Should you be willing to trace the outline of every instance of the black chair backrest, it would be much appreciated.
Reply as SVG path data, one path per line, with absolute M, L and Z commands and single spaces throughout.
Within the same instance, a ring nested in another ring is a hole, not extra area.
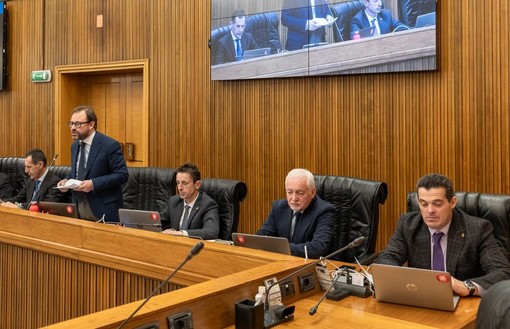
M 0 171 L 8 175 L 8 179 L 14 191 L 13 195 L 17 195 L 19 191 L 24 187 L 26 176 L 24 169 L 25 165 L 24 162 L 24 158 L 14 157 L 5 157 L 0 159 Z
M 251 33 L 260 48 L 269 47 L 271 48 L 271 53 L 276 53 L 278 49 L 281 49 L 280 39 L 278 30 L 279 26 L 279 16 L 274 12 L 269 12 L 251 15 L 248 15 L 246 21 L 246 27 L 245 32 Z M 230 31 L 229 26 L 224 26 L 211 31 L 211 37 L 210 41 L 212 49 L 212 54 L 216 54 L 215 47 L 218 40 Z
M 494 235 L 503 248 L 508 259 L 510 259 L 510 195 L 490 194 L 486 194 L 475 192 L 456 192 L 455 194 L 458 200 L 456 207 L 466 213 L 473 216 L 486 219 L 490 221 L 494 228 Z M 419 211 L 419 207 L 415 191 L 407 194 L 407 212 Z
M 436 0 L 399 0 L 398 3 L 398 8 L 399 20 L 404 24 L 408 26 L 414 27 L 416 24 L 416 20 L 418 16 L 428 13 L 436 11 Z
M 219 208 L 220 222 L 220 226 L 219 239 L 227 240 L 231 240 L 231 234 L 237 231 L 238 224 L 240 216 L 240 202 L 242 202 L 246 196 L 247 192 L 247 187 L 245 183 L 239 181 L 224 179 L 208 178 L 206 179 L 202 179 L 202 184 L 200 189 L 217 202 Z
M 358 237 L 363 236 L 367 237 L 367 242 L 358 247 L 351 249 L 339 254 L 335 259 L 348 262 L 353 262 L 355 257 L 363 264 L 375 259 L 376 255 L 375 249 L 377 240 L 379 217 L 379 205 L 384 203 L 387 197 L 387 183 L 348 177 L 314 175 L 317 192 L 318 196 L 332 204 L 336 208 L 337 220 L 335 231 L 335 238 L 330 250 L 332 252 L 345 246 Z
M 171 196 L 175 195 L 176 191 L 176 176 L 175 169 L 168 168 L 146 167 L 128 167 L 129 176 L 128 180 L 123 186 L 123 194 L 124 208 L 132 209 L 145 210 L 164 212 L 167 206 L 167 203 Z
M 344 41 L 350 40 L 350 22 L 353 17 L 361 10 L 365 8 L 364 0 L 353 0 L 332 4 L 330 7 L 334 17 L 338 17 L 335 25 L 333 25 L 333 35 L 335 42 Z
M 62 179 L 64 179 L 70 172 L 72 167 L 68 166 L 59 165 L 57 166 L 52 166 L 48 168 L 51 172 Z M 65 191 L 66 195 L 63 201 L 62 202 L 72 203 L 72 194 L 70 190 L 66 192 Z

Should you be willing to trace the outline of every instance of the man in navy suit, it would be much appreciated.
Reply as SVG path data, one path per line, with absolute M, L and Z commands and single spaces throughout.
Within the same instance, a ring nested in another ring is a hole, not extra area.
M 324 24 L 328 21 L 332 21 L 332 16 L 327 4 L 326 0 L 285 0 L 284 3 L 281 16 L 282 24 L 288 28 L 286 50 L 293 50 L 302 49 L 305 44 L 316 44 L 325 41 L 325 29 Z
M 78 106 L 73 110 L 71 121 L 67 123 L 71 129 L 72 136 L 75 141 L 71 147 L 71 170 L 69 175 L 57 184 L 63 187 L 70 178 L 81 180 L 81 185 L 72 189 L 73 202 L 77 203 L 79 218 L 96 221 L 102 218 L 107 221 L 118 221 L 118 209 L 123 206 L 122 185 L 128 178 L 128 172 L 125 160 L 119 142 L 97 131 L 97 117 L 93 109 L 87 106 Z
M 178 195 L 172 196 L 168 202 L 166 211 L 161 215 L 162 223 L 164 230 L 162 233 L 167 234 L 184 236 L 199 237 L 203 239 L 217 239 L 219 234 L 219 212 L 217 203 L 204 192 L 198 192 L 201 185 L 201 176 L 197 166 L 191 163 L 186 163 L 176 169 L 176 179 Z
M 232 15 L 230 23 L 231 27 L 230 33 L 228 33 L 218 40 L 217 45 L 215 45 L 216 53 L 213 61 L 213 65 L 242 60 L 245 51 L 258 48 L 256 41 L 250 33 L 244 31 L 246 27 L 246 17 L 243 10 L 236 10 Z
M 366 8 L 357 13 L 352 19 L 350 23 L 350 32 L 351 40 L 356 31 L 375 26 L 375 30 L 374 35 L 386 34 L 398 30 L 399 26 L 403 30 L 410 29 L 398 20 L 392 17 L 391 12 L 386 9 L 382 9 L 382 0 L 364 0 Z
M 318 258 L 327 254 L 331 243 L 334 237 L 335 214 L 335 210 L 333 206 L 316 195 L 315 181 L 312 173 L 304 169 L 293 169 L 288 174 L 285 181 L 285 186 L 287 198 L 275 201 L 268 217 L 262 227 L 256 234 L 261 235 L 285 237 L 290 241 L 291 254 L 296 256 L 305 257 L 307 252 L 309 258 Z
M 67 196 L 54 188 L 60 180 L 60 178 L 47 169 L 47 160 L 43 151 L 39 149 L 32 149 L 25 154 L 25 172 L 28 176 L 23 187 L 16 196 L 4 200 L 3 206 L 15 208 L 17 203 L 24 209 L 28 209 L 32 201 L 40 201 L 63 202 Z
M 417 185 L 417 195 L 420 211 L 403 214 L 398 222 L 397 227 L 386 248 L 377 259 L 377 263 L 399 266 L 407 262 L 409 267 L 429 269 L 444 270 L 452 274 L 452 285 L 454 292 L 460 296 L 480 296 L 495 283 L 503 280 L 510 279 L 510 264 L 502 248 L 494 237 L 492 224 L 487 220 L 471 216 L 455 208 L 457 201 L 451 180 L 444 176 L 437 174 L 429 174 L 419 179 Z M 438 258 L 440 268 L 436 268 Z M 433 237 L 439 235 L 438 241 Z

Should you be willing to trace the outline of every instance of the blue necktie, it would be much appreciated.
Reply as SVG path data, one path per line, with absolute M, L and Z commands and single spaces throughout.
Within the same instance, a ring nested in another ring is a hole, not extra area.
M 33 194 L 31 202 L 32 201 L 37 201 L 39 195 L 38 191 L 39 193 L 40 182 L 39 180 L 35 180 L 35 182 Z
M 241 39 L 235 39 L 236 45 L 236 60 L 238 61 L 242 59 L 242 54 Z
M 188 205 L 186 205 L 181 227 L 180 226 L 180 230 L 187 230 L 189 227 L 189 220 L 190 206 Z
M 443 251 L 440 242 L 445 233 L 438 231 L 433 234 L 433 265 L 432 269 L 438 271 L 443 271 L 445 270 L 444 265 L 444 258 Z

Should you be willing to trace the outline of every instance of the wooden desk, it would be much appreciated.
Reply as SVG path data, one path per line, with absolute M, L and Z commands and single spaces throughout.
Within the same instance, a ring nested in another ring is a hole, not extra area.
M 244 61 L 211 66 L 211 80 L 248 79 L 316 75 L 399 71 L 414 70 L 432 70 L 436 68 L 436 27 L 426 27 L 422 28 L 382 35 L 364 39 L 347 41 L 272 55 Z

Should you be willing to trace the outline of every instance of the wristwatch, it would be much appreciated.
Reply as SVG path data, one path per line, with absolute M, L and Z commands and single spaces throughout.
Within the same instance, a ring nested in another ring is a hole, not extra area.
M 476 285 L 471 280 L 467 280 L 463 282 L 464 286 L 468 289 L 469 289 L 469 292 L 468 297 L 473 296 L 476 290 Z

